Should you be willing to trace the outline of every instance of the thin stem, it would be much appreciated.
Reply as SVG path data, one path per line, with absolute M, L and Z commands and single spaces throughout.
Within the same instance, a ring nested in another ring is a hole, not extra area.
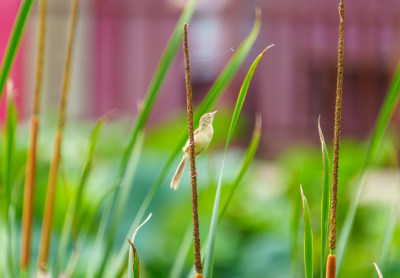
M 70 74 L 70 70 L 74 38 L 79 4 L 79 0 L 74 0 L 71 13 L 69 30 L 66 62 L 64 70 L 62 93 L 60 105 L 58 128 L 54 148 L 53 156 L 50 169 L 46 199 L 42 228 L 39 256 L 39 266 L 42 270 L 46 270 L 50 243 L 51 229 L 54 204 L 57 175 L 61 152 L 61 148 L 63 129 L 65 122 L 65 118 Z
M 200 247 L 199 221 L 198 216 L 197 189 L 197 178 L 195 162 L 195 145 L 194 138 L 193 115 L 193 104 L 191 82 L 190 72 L 189 57 L 188 47 L 187 32 L 187 24 L 184 24 L 184 34 L 183 45 L 184 49 L 185 71 L 187 102 L 188 121 L 189 143 L 190 166 L 191 180 L 192 199 L 193 221 L 194 250 L 195 268 L 198 274 L 201 274 L 202 270 Z
M 27 161 L 24 194 L 21 243 L 21 252 L 20 263 L 21 269 L 26 269 L 28 266 L 30 258 L 31 238 L 32 231 L 33 211 L 34 192 L 35 178 L 37 137 L 39 125 L 39 118 L 38 120 L 41 91 L 43 66 L 44 54 L 46 7 L 47 5 L 46 0 L 39 0 L 39 12 L 38 35 L 38 43 L 37 62 L 35 86 L 33 114 L 31 118 L 31 122 L 29 142 L 29 150 L 27 156 Z
M 329 247 L 333 252 L 336 248 L 336 219 L 337 197 L 338 173 L 339 154 L 339 150 L 341 127 L 342 96 L 343 88 L 343 68 L 344 38 L 344 0 L 340 0 L 339 8 L 340 22 L 339 34 L 338 51 L 338 61 L 337 84 L 336 95 L 335 118 L 334 134 L 333 167 L 332 192 L 331 205 L 330 230 L 329 233 Z

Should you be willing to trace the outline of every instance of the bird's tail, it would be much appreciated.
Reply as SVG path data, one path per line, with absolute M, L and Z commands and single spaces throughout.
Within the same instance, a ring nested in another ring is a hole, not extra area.
M 177 169 L 173 177 L 171 182 L 170 187 L 176 190 L 178 189 L 180 180 L 183 174 L 184 169 L 189 157 L 187 153 L 185 153 L 180 163 L 179 164 Z

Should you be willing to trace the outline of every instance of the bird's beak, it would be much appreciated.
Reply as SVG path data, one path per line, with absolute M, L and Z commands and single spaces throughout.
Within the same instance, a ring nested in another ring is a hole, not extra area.
M 217 110 L 213 112 L 212 113 L 214 117 L 215 113 L 219 112 Z

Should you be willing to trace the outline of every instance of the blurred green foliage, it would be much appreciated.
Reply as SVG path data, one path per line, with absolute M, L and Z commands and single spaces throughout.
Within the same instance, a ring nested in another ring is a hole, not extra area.
M 301 183 L 310 207 L 314 238 L 314 274 L 319 275 L 320 225 L 320 203 L 322 183 L 322 166 L 320 145 L 310 146 L 296 146 L 286 151 L 275 161 L 256 160 L 235 194 L 217 231 L 214 276 L 219 277 L 303 277 L 304 273 L 302 262 L 302 238 L 303 234 L 301 198 L 298 192 Z M 142 277 L 163 277 L 168 274 L 191 220 L 189 176 L 187 170 L 183 177 L 182 189 L 176 192 L 169 189 L 169 180 L 165 181 L 148 210 L 153 213 L 153 217 L 137 237 L 135 246 L 140 254 Z M 381 248 L 390 200 L 385 201 L 362 202 L 358 210 L 341 277 L 359 277 L 372 276 L 374 272 L 372 263 L 380 260 Z M 123 243 L 125 234 L 133 220 L 140 203 L 154 179 L 154 173 L 159 173 L 171 145 L 175 145 L 175 137 L 168 134 L 168 128 L 176 126 L 177 121 L 185 120 L 183 115 L 178 115 L 165 122 L 152 126 L 145 135 L 145 145 L 134 182 L 129 205 L 123 216 L 124 220 L 118 228 L 117 243 Z M 91 208 L 97 203 L 112 185 L 112 179 L 117 169 L 117 163 L 127 139 L 127 123 L 117 120 L 104 126 L 94 157 L 93 171 L 84 194 L 83 211 L 91 214 Z M 72 123 L 66 126 L 63 149 L 62 168 L 64 179 L 60 180 L 54 222 L 54 240 L 57 241 L 66 211 L 68 198 L 76 188 L 81 163 L 84 158 L 92 123 Z M 211 145 L 209 151 L 198 158 L 200 231 L 203 243 L 207 234 L 217 181 L 217 174 L 222 161 L 223 133 L 229 124 L 230 113 L 221 111 L 215 121 L 216 136 Z M 341 146 L 339 204 L 338 209 L 338 227 L 339 231 L 354 190 L 352 186 L 358 178 L 366 146 L 358 141 L 346 139 Z M 35 224 L 33 253 L 37 250 L 51 150 L 54 122 L 44 122 L 39 139 L 37 186 L 35 197 Z M 229 151 L 222 191 L 222 199 L 225 192 L 224 185 L 228 185 L 235 176 L 234 172 L 243 156 L 243 152 L 239 146 L 251 131 L 250 125 L 243 118 L 239 123 L 234 142 L 237 151 Z M 17 186 L 22 187 L 27 140 L 27 126 L 22 125 L 17 136 L 14 174 Z M 386 138 L 372 167 L 378 171 L 393 167 L 393 144 L 397 138 L 393 135 Z M 400 229 L 397 225 L 389 256 L 390 263 L 384 271 L 386 277 L 398 277 L 400 273 L 400 263 L 395 259 L 400 253 Z M 89 250 L 93 243 L 96 230 L 92 227 L 89 231 L 84 250 Z M 89 257 L 82 254 L 77 271 L 83 273 Z M 185 268 L 188 272 L 192 266 L 192 249 L 185 262 Z M 21 217 L 21 197 L 16 216 Z M 80 215 L 80 224 L 85 222 L 85 215 Z M 383 185 L 377 185 L 377 190 L 385 190 Z M 291 226 L 295 227 L 295 233 L 291 233 Z M 161 145 L 158 138 L 163 138 Z M 53 248 L 50 258 L 55 253 Z M 99 214 L 95 220 L 100 221 Z

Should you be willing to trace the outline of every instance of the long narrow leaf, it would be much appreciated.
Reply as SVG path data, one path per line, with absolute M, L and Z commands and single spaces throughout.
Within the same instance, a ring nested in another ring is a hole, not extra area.
M 227 151 L 241 111 L 247 92 L 249 85 L 255 70 L 259 62 L 262 58 L 270 46 L 269 46 L 255 59 L 248 72 L 245 78 L 239 93 L 235 108 L 233 114 L 229 130 L 225 147 L 224 157 L 221 168 L 214 203 L 211 222 L 209 233 L 209 239 L 207 247 L 207 251 L 205 256 L 204 269 L 204 273 L 206 278 L 212 278 L 214 259 L 214 253 L 216 234 L 216 230 L 218 223 L 221 190 L 224 167 Z
M 261 22 L 260 17 L 261 13 L 258 9 L 256 20 L 250 33 L 241 45 L 225 67 L 223 71 L 219 76 L 196 112 L 194 116 L 194 125 L 198 124 L 200 118 L 204 112 L 211 110 L 216 102 L 220 97 L 225 89 L 230 83 L 232 79 L 247 56 L 257 37 L 259 32 Z M 152 185 L 139 208 L 138 212 L 128 234 L 129 236 L 133 231 L 134 227 L 136 227 L 145 214 L 147 209 L 159 188 L 167 175 L 172 164 L 187 140 L 187 131 L 181 134 L 183 135 L 177 140 L 177 143 L 161 172 L 153 185 Z M 120 258 L 124 256 L 124 246 L 121 246 L 118 257 Z
M 98 121 L 93 129 L 90 137 L 88 153 L 83 164 L 82 171 L 79 180 L 77 190 L 72 199 L 68 208 L 61 234 L 56 254 L 54 267 L 53 270 L 53 276 L 58 278 L 58 273 L 65 259 L 67 253 L 67 249 L 70 237 L 73 232 L 76 234 L 79 231 L 74 231 L 73 228 L 76 224 L 82 201 L 83 193 L 90 173 L 92 168 L 93 160 L 94 150 L 97 144 L 98 138 L 104 124 L 104 120 L 103 118 Z
M 312 278 L 313 276 L 313 235 L 312 230 L 310 213 L 307 200 L 305 196 L 304 195 L 302 187 L 300 186 L 302 201 L 303 210 L 304 226 L 304 255 L 305 277 L 308 278 Z
M 322 187 L 321 210 L 321 264 L 320 277 L 323 278 L 325 271 L 324 272 L 325 266 L 325 253 L 327 242 L 327 233 L 329 226 L 329 218 L 330 196 L 330 188 L 329 184 L 330 172 L 329 158 L 327 149 L 322 131 L 320 125 L 320 119 L 318 119 L 318 125 L 319 135 L 321 143 L 322 158 L 323 164 L 323 176 Z
M 150 218 L 151 218 L 152 214 L 150 213 L 148 217 L 139 225 L 133 234 L 131 240 L 128 239 L 129 242 L 131 246 L 131 248 L 129 248 L 129 263 L 128 274 L 128 278 L 139 278 L 139 258 L 137 254 L 136 250 L 134 246 L 135 238 L 139 230 L 143 225 L 147 223 Z
M 365 161 L 360 180 L 355 197 L 350 204 L 338 242 L 337 249 L 337 272 L 338 276 L 347 247 L 347 243 L 350 236 L 356 213 L 361 195 L 364 185 L 366 169 L 374 158 L 378 150 L 378 148 L 386 131 L 387 127 L 400 98 L 400 63 L 399 63 L 386 96 L 376 124 L 370 140 L 366 158 Z
M 105 255 L 100 263 L 100 269 L 96 275 L 97 276 L 102 276 L 103 268 L 113 246 L 116 230 L 121 217 L 120 215 L 114 215 L 120 194 L 122 194 L 120 190 L 120 184 L 124 177 L 133 148 L 137 140 L 138 135 L 145 125 L 156 100 L 159 94 L 162 85 L 182 40 L 182 30 L 181 26 L 185 23 L 190 21 L 194 12 L 196 1 L 194 0 L 189 0 L 179 19 L 163 54 L 150 84 L 146 93 L 145 99 L 133 126 L 128 144 L 125 150 L 120 163 L 115 183 L 117 185 L 117 189 L 112 196 L 111 205 L 104 211 L 104 223 L 105 227 L 100 227 L 98 234 L 96 238 L 97 246 L 102 243 L 106 235 L 106 244 Z M 89 277 L 93 277 L 95 273 L 89 273 Z M 95 266 L 91 269 L 98 268 Z
M 239 168 L 238 174 L 233 183 L 228 188 L 227 196 L 220 212 L 219 218 L 222 218 L 232 198 L 234 193 L 241 182 L 243 178 L 250 166 L 253 160 L 255 154 L 258 148 L 259 143 L 261 135 L 261 116 L 259 113 L 256 117 L 256 121 L 255 128 L 253 132 L 252 138 L 243 160 Z
M 15 214 L 15 209 L 12 203 L 13 181 L 12 182 L 13 174 L 13 168 L 15 153 L 15 145 L 17 121 L 18 121 L 16 107 L 13 99 L 14 89 L 12 81 L 8 81 L 7 88 L 7 114 L 6 119 L 4 159 L 3 163 L 4 171 L 3 173 L 5 190 L 5 217 L 7 232 L 8 233 L 6 257 L 7 265 L 7 270 L 12 278 L 16 275 L 15 238 L 15 221 L 16 223 Z
M 26 24 L 28 18 L 33 4 L 35 0 L 24 0 L 21 4 L 20 8 L 17 15 L 16 20 L 14 24 L 10 39 L 8 43 L 4 58 L 3 59 L 0 75 L 0 97 L 2 96 L 5 84 L 9 74 L 12 65 L 22 37 Z

